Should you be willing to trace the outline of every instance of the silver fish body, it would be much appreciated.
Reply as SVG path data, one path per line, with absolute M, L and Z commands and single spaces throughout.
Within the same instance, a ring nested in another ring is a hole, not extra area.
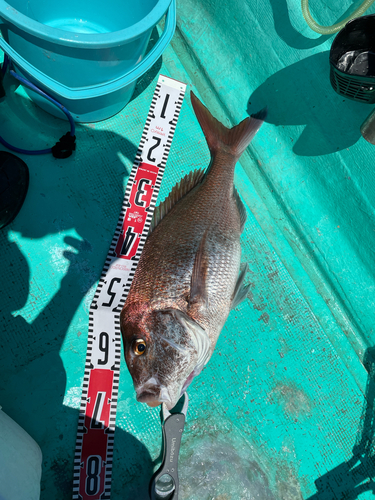
M 121 324 L 127 365 L 132 376 L 138 401 L 147 403 L 152 407 L 164 402 L 169 409 L 173 408 L 194 377 L 199 374 L 212 355 L 219 335 L 232 307 L 236 306 L 247 294 L 242 284 L 246 270 L 239 276 L 241 254 L 240 237 L 246 218 L 246 211 L 233 185 L 235 163 L 263 122 L 265 111 L 246 119 L 234 128 L 228 129 L 215 119 L 192 93 L 191 100 L 211 152 L 211 162 L 207 172 L 197 171 L 189 174 L 174 188 L 169 196 L 155 211 L 152 231 L 147 240 L 126 302 L 121 314 Z

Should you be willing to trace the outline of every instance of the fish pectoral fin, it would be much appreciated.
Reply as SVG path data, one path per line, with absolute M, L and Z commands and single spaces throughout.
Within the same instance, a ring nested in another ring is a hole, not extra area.
M 200 243 L 198 250 L 196 254 L 192 273 L 191 282 L 190 294 L 188 302 L 190 307 L 195 304 L 199 303 L 203 305 L 207 304 L 207 286 L 208 264 L 209 260 L 206 247 L 208 230 L 206 230 Z
M 231 306 L 231 309 L 235 309 L 239 304 L 243 302 L 246 298 L 249 288 L 250 285 L 243 285 L 243 282 L 249 268 L 248 264 L 246 263 L 238 278 L 235 289 L 233 295 Z

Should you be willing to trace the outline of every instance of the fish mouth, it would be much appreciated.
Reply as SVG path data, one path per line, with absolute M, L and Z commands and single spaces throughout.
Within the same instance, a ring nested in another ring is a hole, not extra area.
M 137 395 L 136 398 L 138 402 L 146 403 L 149 407 L 155 407 L 163 403 L 171 404 L 171 399 L 167 388 L 166 386 L 153 383 L 154 377 L 151 383 L 149 381 L 144 384 L 136 390 Z
M 180 395 L 174 403 L 169 394 L 167 387 L 160 385 L 151 385 L 147 383 L 138 388 L 136 392 L 136 398 L 138 402 L 145 403 L 150 407 L 154 408 L 164 403 L 169 410 L 175 406 L 180 398 L 186 391 L 188 387 L 192 381 L 201 371 L 203 367 L 196 366 L 184 383 L 180 392 Z
M 158 400 L 157 395 L 154 395 L 156 394 L 150 392 L 144 391 L 144 392 L 137 396 L 136 398 L 138 402 L 145 403 L 149 406 L 152 407 L 156 407 L 163 403 L 162 402 Z

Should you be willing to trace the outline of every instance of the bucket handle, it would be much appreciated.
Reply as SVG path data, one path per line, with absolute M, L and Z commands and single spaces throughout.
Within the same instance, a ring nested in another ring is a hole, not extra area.
M 97 97 L 116 91 L 132 83 L 143 75 L 156 61 L 160 57 L 172 38 L 176 27 L 176 0 L 172 0 L 166 16 L 165 25 L 163 32 L 157 43 L 141 62 L 124 75 L 112 81 L 92 86 L 79 88 L 70 88 L 58 82 L 36 68 L 21 56 L 0 36 L 0 47 L 16 65 L 18 65 L 29 76 L 40 82 L 51 91 L 66 99 L 85 99 Z

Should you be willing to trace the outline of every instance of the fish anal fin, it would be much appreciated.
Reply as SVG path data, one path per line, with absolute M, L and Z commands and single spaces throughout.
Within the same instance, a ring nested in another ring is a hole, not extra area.
M 246 264 L 239 275 L 233 294 L 231 306 L 231 309 L 234 309 L 241 303 L 245 300 L 249 289 L 249 285 L 243 285 L 243 282 L 248 271 L 249 267 L 247 263 Z
M 155 209 L 151 223 L 149 233 L 150 234 L 160 222 L 170 211 L 176 204 L 183 197 L 202 181 L 205 173 L 205 169 L 200 169 L 191 172 L 178 182 L 172 189 L 170 193 L 165 200 L 158 205 Z
M 199 245 L 198 250 L 196 254 L 192 273 L 190 294 L 189 301 L 189 308 L 196 304 L 203 305 L 207 305 L 207 286 L 208 264 L 207 240 L 208 230 L 206 230 Z

